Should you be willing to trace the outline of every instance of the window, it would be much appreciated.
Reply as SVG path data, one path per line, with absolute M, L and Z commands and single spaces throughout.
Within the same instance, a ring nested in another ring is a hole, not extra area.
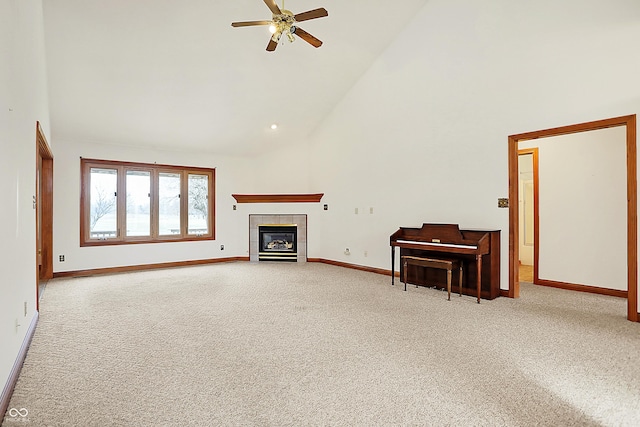
M 151 164 L 132 163 L 85 159 L 81 159 L 81 246 L 160 242 L 201 240 L 214 239 L 214 203 L 215 169 L 194 168 Z

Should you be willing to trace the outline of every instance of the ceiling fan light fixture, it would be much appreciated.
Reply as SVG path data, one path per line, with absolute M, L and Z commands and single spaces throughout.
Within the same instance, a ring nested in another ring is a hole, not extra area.
M 288 38 L 291 43 L 295 41 L 295 36 L 294 38 L 293 34 L 289 31 L 288 30 L 286 34 Z
M 322 41 L 295 25 L 300 22 L 328 16 L 328 12 L 323 8 L 318 8 L 297 14 L 293 14 L 291 11 L 284 9 L 284 0 L 282 2 L 282 8 L 277 7 L 276 0 L 263 0 L 272 13 L 272 20 L 232 22 L 232 27 L 242 27 L 262 25 L 267 26 L 271 34 L 266 50 L 270 52 L 274 52 L 284 33 L 290 42 L 294 42 L 296 38 L 294 34 L 313 46 L 317 48 L 322 45 Z

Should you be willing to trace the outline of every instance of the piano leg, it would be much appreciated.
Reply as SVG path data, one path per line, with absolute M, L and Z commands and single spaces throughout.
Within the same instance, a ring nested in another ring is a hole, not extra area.
M 408 290 L 407 289 L 407 264 L 408 264 L 406 260 L 405 260 L 403 265 L 404 269 L 404 291 Z
M 395 257 L 395 247 L 393 246 L 391 246 L 391 272 L 392 282 L 392 286 L 394 286 L 394 281 L 395 275 L 394 271 Z
M 451 287 L 452 271 L 450 267 L 448 270 L 447 268 L 447 285 L 448 297 L 448 301 L 450 301 L 451 291 Z
M 477 273 L 477 301 L 478 305 L 480 303 L 481 291 L 481 286 L 482 264 L 482 255 L 476 255 Z
M 462 268 L 463 263 L 464 262 L 460 261 L 459 274 L 459 295 L 461 298 L 462 294 L 463 274 L 463 266 Z

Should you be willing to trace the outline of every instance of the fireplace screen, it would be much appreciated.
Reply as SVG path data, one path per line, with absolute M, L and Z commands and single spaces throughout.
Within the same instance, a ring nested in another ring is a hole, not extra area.
M 288 261 L 297 261 L 297 225 L 279 225 L 258 225 L 259 241 L 259 260 Z

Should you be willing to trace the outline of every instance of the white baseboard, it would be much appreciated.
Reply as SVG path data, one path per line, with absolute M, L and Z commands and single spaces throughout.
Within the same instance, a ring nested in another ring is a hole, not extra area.
M 0 396 L 0 421 L 3 419 L 8 408 L 12 394 L 25 359 L 26 355 L 37 325 L 39 316 L 39 313 L 36 311 L 33 317 L 30 325 L 22 344 L 8 379 Z

